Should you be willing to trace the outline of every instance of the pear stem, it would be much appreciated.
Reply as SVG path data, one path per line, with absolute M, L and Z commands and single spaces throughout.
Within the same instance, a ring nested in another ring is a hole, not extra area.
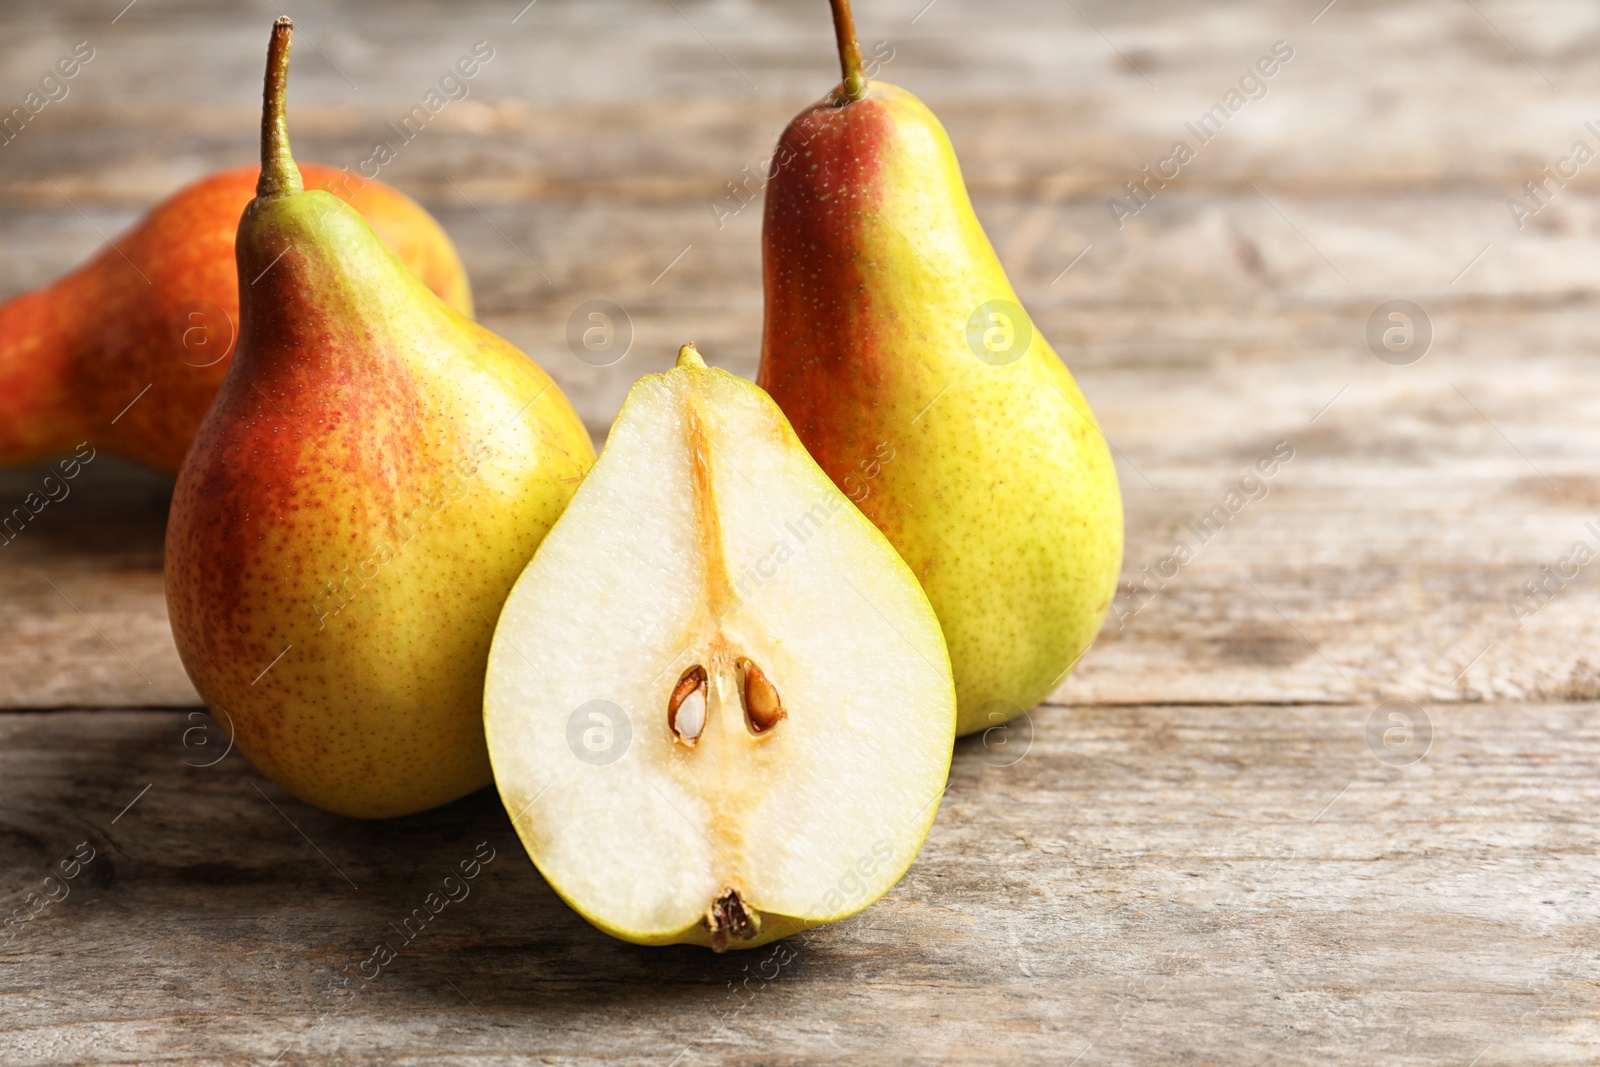
M 839 95 L 839 106 L 864 99 L 867 89 L 867 80 L 864 75 L 862 57 L 849 0 L 830 0 L 843 76 L 842 91 Z
M 273 25 L 265 76 L 261 139 L 261 172 L 257 187 L 257 199 L 269 200 L 297 194 L 303 191 L 302 177 L 291 155 L 286 120 L 286 87 L 293 26 L 291 18 L 279 17 Z

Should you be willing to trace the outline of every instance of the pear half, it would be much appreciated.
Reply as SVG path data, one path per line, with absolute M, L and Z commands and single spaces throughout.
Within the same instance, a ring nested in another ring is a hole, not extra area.
M 750 947 L 855 913 L 886 893 L 907 869 L 933 822 L 951 762 L 956 703 L 948 656 L 935 615 L 914 576 L 885 539 L 810 458 L 775 403 L 753 383 L 705 365 L 692 345 L 682 348 L 675 369 L 635 383 L 599 459 L 513 589 L 500 617 L 489 659 L 485 696 L 486 731 L 497 788 L 533 861 L 561 897 L 600 930 L 635 943 Z

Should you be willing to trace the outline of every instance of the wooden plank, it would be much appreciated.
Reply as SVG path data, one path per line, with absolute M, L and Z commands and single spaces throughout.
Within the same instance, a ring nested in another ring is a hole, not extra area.
M 1432 745 L 1409 767 L 1380 763 L 1366 744 L 1367 709 L 1302 707 L 1043 707 L 1006 745 L 961 741 L 942 813 L 917 865 L 889 897 L 854 919 L 749 955 L 633 948 L 596 932 L 558 901 L 526 860 L 496 799 L 486 792 L 432 813 L 374 824 L 309 810 L 258 776 L 235 752 L 220 760 L 222 732 L 180 712 L 0 714 L 0 862 L 8 911 L 86 840 L 96 857 L 0 949 L 0 1044 L 8 1064 L 59 1062 L 331 1063 L 706 1062 L 805 1063 L 891 1056 L 899 1062 L 1260 1063 L 1590 1063 L 1600 1054 L 1596 796 L 1600 733 L 1595 705 L 1427 705 Z M 470 888 L 405 944 L 401 921 L 484 841 L 493 854 Z M 361 969 L 381 942 L 398 954 L 388 967 Z
M 0 471 L 0 497 L 8 516 L 18 506 L 32 520 L 0 547 L 0 662 L 0 690 L 8 706 L 55 707 L 83 704 L 103 706 L 167 706 L 199 703 L 178 661 L 167 620 L 161 574 L 162 542 L 172 480 L 98 454 L 71 480 L 44 477 L 61 472 L 48 465 Z
M 1060 698 L 1099 703 L 1292 700 L 1367 703 L 1391 696 L 1441 700 L 1589 698 L 1600 684 L 1600 592 L 1583 569 L 1536 613 L 1522 591 L 1582 540 L 1600 555 L 1600 538 L 1584 525 L 1600 518 L 1600 484 L 1589 467 L 1599 415 L 1568 383 L 1584 380 L 1590 358 L 1585 308 L 1556 306 L 1533 317 L 1463 303 L 1438 310 L 1439 349 L 1414 367 L 1388 367 L 1364 351 L 1358 315 L 1267 309 L 1219 321 L 1195 315 L 1166 320 L 1136 308 L 1091 308 L 1057 336 L 1089 339 L 1079 377 L 1121 456 L 1129 539 L 1118 613 Z M 67 498 L 1 551 L 0 600 L 19 608 L 0 615 L 0 702 L 19 707 L 193 703 L 166 630 L 158 567 L 168 483 L 105 459 L 90 465 Z M 636 318 L 638 354 L 603 370 L 545 351 L 545 360 L 598 434 L 636 374 L 665 365 L 672 341 L 698 336 L 710 353 L 754 351 L 757 317 L 713 316 L 722 336 L 689 333 L 688 316 L 662 308 Z M 1295 451 L 1266 488 L 1202 548 L 1184 525 L 1205 515 L 1281 440 Z M 1143 607 L 1135 588 L 1180 539 L 1200 552 Z M 0 473 L 0 502 L 19 503 L 43 481 L 41 468 Z M 528 314 L 500 322 L 505 334 L 525 345 L 562 327 Z M 1160 370 L 1163 352 L 1211 352 L 1210 363 Z M 1158 338 L 1145 350 L 1121 339 L 1135 332 Z
M 922 95 L 952 124 L 977 183 L 1094 185 L 1102 197 L 1159 155 L 1281 39 L 1295 51 L 1260 98 L 1244 104 L 1183 180 L 1242 183 L 1245 176 L 1316 188 L 1434 189 L 1490 185 L 1507 195 L 1579 137 L 1600 77 L 1574 42 L 1592 31 L 1583 7 L 1544 5 L 1534 20 L 1506 0 L 1468 5 L 1428 0 L 1366 6 L 1343 0 L 1312 21 L 1321 5 L 1147 3 L 1133 7 L 998 0 L 975 4 L 880 0 L 859 5 L 862 39 L 894 48 L 881 75 Z M 512 23 L 518 5 L 477 0 L 438 8 L 407 4 L 403 18 L 374 14 L 366 3 L 327 5 L 300 15 L 301 48 L 293 88 L 299 139 L 330 159 L 353 162 L 478 39 L 497 50 L 464 99 L 447 107 L 393 166 L 401 173 L 496 178 L 536 176 L 588 186 L 691 176 L 720 181 L 770 148 L 779 124 L 838 77 L 826 9 L 820 0 L 741 6 L 640 0 L 533 6 Z M 80 0 L 14 14 L 15 45 L 0 62 L 0 86 L 15 100 L 77 39 L 98 50 L 64 100 L 47 108 L 6 156 L 7 183 L 86 176 L 99 187 L 143 187 L 154 197 L 175 176 L 250 158 L 265 16 L 218 7 L 137 5 L 112 26 L 102 3 Z M 125 171 L 106 167 L 108 155 L 136 165 Z

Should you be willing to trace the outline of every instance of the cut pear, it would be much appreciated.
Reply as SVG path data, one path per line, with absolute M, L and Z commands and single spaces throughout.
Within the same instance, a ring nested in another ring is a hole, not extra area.
M 950 765 L 956 706 L 949 661 L 938 623 L 918 582 L 887 541 L 813 462 L 772 400 L 751 382 L 706 366 L 687 345 L 673 370 L 641 379 L 630 392 L 601 456 L 515 586 L 502 612 L 490 654 L 485 699 L 486 733 L 498 788 L 531 858 L 556 891 L 585 918 L 613 936 L 640 943 L 749 947 L 857 912 L 885 893 L 907 869 L 932 824 Z

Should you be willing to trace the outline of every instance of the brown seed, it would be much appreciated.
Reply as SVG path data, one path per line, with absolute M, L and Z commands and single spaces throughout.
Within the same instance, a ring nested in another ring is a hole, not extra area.
M 707 672 L 702 666 L 696 665 L 685 672 L 680 678 L 669 699 L 667 711 L 669 726 L 676 740 L 690 747 L 694 747 L 705 728 L 707 709 Z
M 771 729 L 779 721 L 787 717 L 777 690 L 758 666 L 748 659 L 739 659 L 738 666 L 743 679 L 742 688 L 743 703 L 747 719 L 753 732 L 759 734 Z
M 747 907 L 737 889 L 729 888 L 712 902 L 703 919 L 712 936 L 712 948 L 719 953 L 726 951 L 730 935 L 740 941 L 751 940 L 759 933 L 760 925 L 759 915 Z

